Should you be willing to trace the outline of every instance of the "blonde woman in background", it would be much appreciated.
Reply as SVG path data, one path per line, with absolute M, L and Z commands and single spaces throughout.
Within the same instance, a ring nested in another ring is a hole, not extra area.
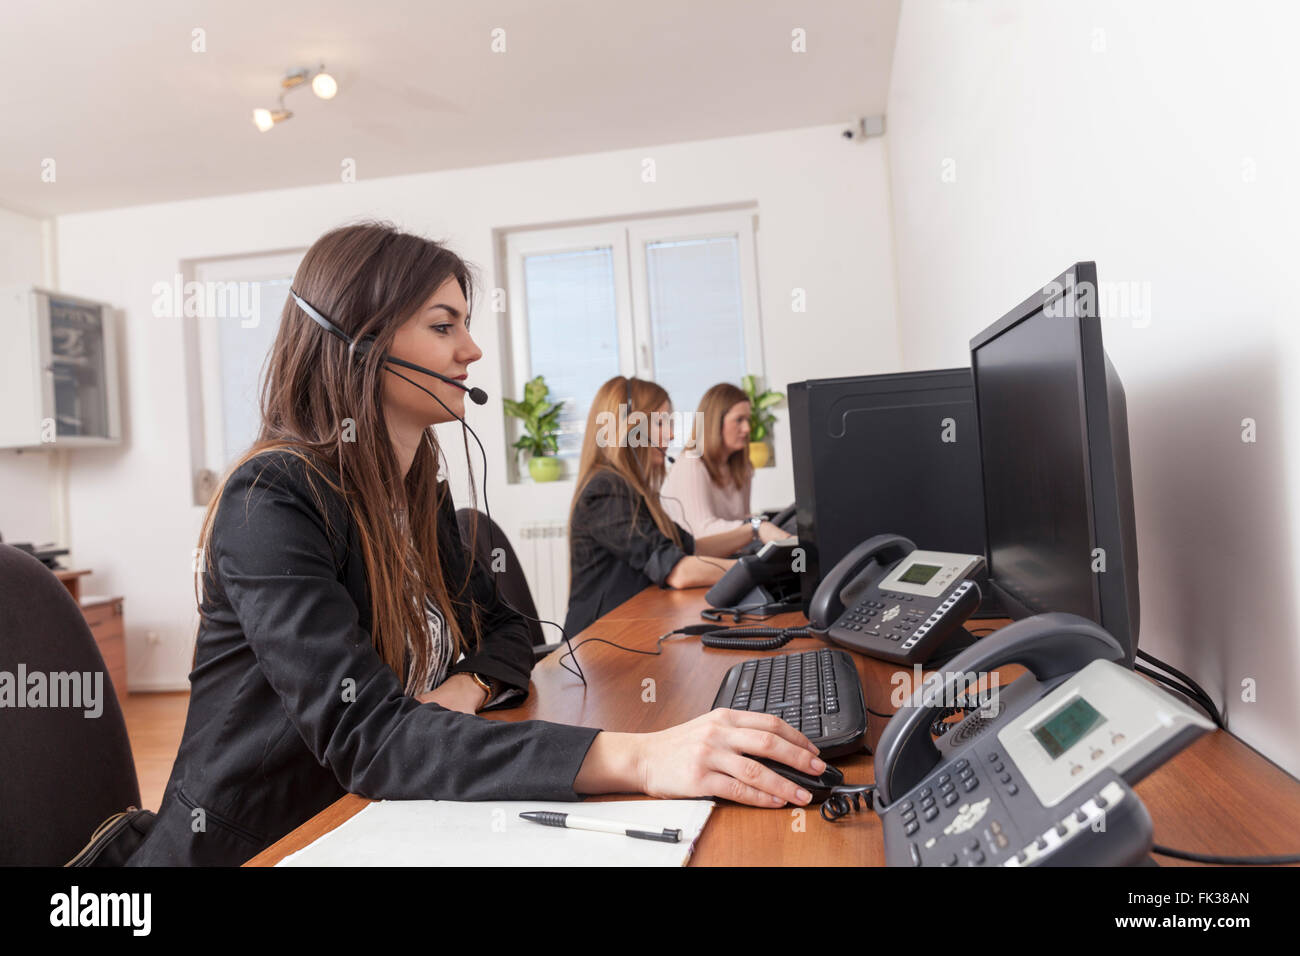
M 748 457 L 751 405 L 745 392 L 731 383 L 721 383 L 710 388 L 701 399 L 699 413 L 685 453 L 673 464 L 661 488 L 660 500 L 666 513 L 694 535 L 719 541 L 724 554 L 733 554 L 753 541 L 769 542 L 789 537 L 788 532 L 752 514 L 750 498 L 753 469 Z
M 666 469 L 666 449 L 673 438 L 671 402 L 665 389 L 651 381 L 617 376 L 601 386 L 591 404 L 570 517 L 570 597 L 564 631 L 572 637 L 605 613 L 651 585 L 676 589 L 712 586 L 735 562 L 725 557 L 739 548 L 735 534 L 700 535 L 674 522 L 665 511 L 659 495 Z

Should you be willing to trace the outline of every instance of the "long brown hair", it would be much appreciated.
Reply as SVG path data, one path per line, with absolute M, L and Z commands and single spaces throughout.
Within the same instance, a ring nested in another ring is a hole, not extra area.
M 611 471 L 622 477 L 637 493 L 633 518 L 641 506 L 646 507 L 658 529 L 680 547 L 682 542 L 677 525 L 667 516 L 660 503 L 659 494 L 665 475 L 663 460 L 651 454 L 647 443 L 637 439 L 639 421 L 632 416 L 639 411 L 647 422 L 652 414 L 669 401 L 668 392 L 652 381 L 616 376 L 600 386 L 591 404 L 581 452 L 575 492 L 570 511 L 571 529 L 574 509 L 587 483 L 601 470 Z M 635 524 L 629 521 L 629 536 Z M 620 416 L 620 406 L 625 408 Z
M 742 489 L 754 471 L 746 448 L 727 452 L 723 439 L 723 423 L 728 412 L 737 404 L 749 401 L 749 396 L 740 388 L 729 383 L 720 383 L 710 388 L 701 399 L 699 413 L 695 421 L 703 424 L 703 434 L 697 435 L 693 424 L 691 439 L 695 452 L 700 455 L 711 480 L 721 488 L 730 484 Z
M 373 346 L 361 352 L 318 327 L 290 296 L 283 307 L 278 332 L 266 363 L 261 394 L 262 427 L 256 441 L 229 470 L 208 507 L 200 537 L 200 554 L 209 554 L 213 520 L 230 474 L 250 459 L 270 451 L 288 451 L 305 461 L 318 504 L 321 500 L 312 475 L 341 495 L 358 530 L 371 604 L 371 640 L 378 654 L 412 693 L 423 690 L 434 655 L 424 601 L 431 600 L 442 610 L 455 661 L 468 643 L 451 605 L 438 548 L 438 509 L 449 489 L 437 479 L 441 451 L 433 428 L 428 428 L 404 477 L 389 437 L 382 399 L 385 366 L 381 360 L 401 326 L 450 278 L 455 278 L 472 309 L 473 277 L 467 264 L 438 242 L 402 232 L 387 223 L 368 222 L 339 228 L 320 237 L 305 254 L 294 277 L 292 289 L 356 341 L 373 335 Z M 468 593 L 474 531 L 467 545 L 466 574 L 455 595 L 468 604 L 477 641 L 478 611 Z M 406 667 L 409 638 L 411 666 Z

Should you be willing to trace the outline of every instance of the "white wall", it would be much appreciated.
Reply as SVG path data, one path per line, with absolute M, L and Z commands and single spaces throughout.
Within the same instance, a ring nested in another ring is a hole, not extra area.
M 195 624 L 191 557 L 202 513 L 191 502 L 182 332 L 178 322 L 151 317 L 152 285 L 172 278 L 181 260 L 306 246 L 328 229 L 357 216 L 378 216 L 448 243 L 480 267 L 486 288 L 506 285 L 494 273 L 493 228 L 755 201 L 759 208 L 758 263 L 767 377 L 776 384 L 812 377 L 895 371 L 899 364 L 887 182 L 882 141 L 846 144 L 834 126 L 320 187 L 278 191 L 60 217 L 58 250 L 62 284 L 67 290 L 109 301 L 125 311 L 122 354 L 126 409 L 122 449 L 78 452 L 70 487 L 72 542 L 79 563 L 100 572 L 96 589 L 125 595 L 130 686 L 135 690 L 186 686 Z M 495 400 L 468 414 L 489 452 L 489 490 L 494 517 L 509 532 L 530 519 L 565 518 L 573 486 L 505 485 L 504 421 L 499 404 L 502 371 L 496 315 L 478 311 L 473 329 L 486 358 L 470 374 Z M 782 412 L 776 439 L 777 468 L 761 472 L 755 484 L 754 507 L 781 506 L 793 499 L 788 432 Z M 462 456 L 459 435 L 442 433 L 455 472 Z M 790 313 L 794 288 L 807 290 L 807 314 Z M 655 159 L 657 182 L 641 182 L 642 158 Z M 453 483 L 458 502 L 465 499 L 464 481 Z
M 0 450 L 0 533 L 7 543 L 30 542 L 38 545 L 55 542 L 59 535 L 55 498 L 51 492 L 55 474 L 53 452 Z M 48 278 L 45 250 L 45 231 L 41 220 L 0 208 L 0 287 L 43 285 Z
M 1103 315 L 1104 343 L 1127 389 L 1142 594 L 1141 647 L 1191 674 L 1223 705 L 1233 732 L 1294 774 L 1300 773 L 1297 551 L 1300 546 L 1300 353 L 1296 286 L 1300 256 L 1300 129 L 1295 122 L 1300 80 L 1293 44 L 1300 31 L 1300 7 L 1278 3 L 906 2 L 900 23 L 888 111 L 888 150 L 895 218 L 901 344 L 907 368 L 935 367 L 968 361 L 968 339 L 1078 259 L 1095 259 L 1100 279 L 1149 282 L 1150 317 Z M 1258 442 L 1242 443 L 1242 419 L 1258 421 Z M 1257 682 L 1257 702 L 1243 702 L 1243 681 Z

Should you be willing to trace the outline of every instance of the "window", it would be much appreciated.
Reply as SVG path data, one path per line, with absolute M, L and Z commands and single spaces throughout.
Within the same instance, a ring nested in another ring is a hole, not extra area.
M 277 334 L 281 313 L 302 252 L 199 262 L 192 264 L 193 287 L 185 288 L 189 334 L 192 389 L 191 444 L 196 504 L 206 504 L 225 470 L 253 443 L 260 429 L 260 386 L 264 363 Z
M 614 248 L 606 246 L 579 250 L 531 255 L 523 259 L 525 308 L 536 334 L 528 336 L 528 368 L 544 370 L 553 396 L 566 402 L 561 412 L 560 454 L 567 457 L 579 454 L 584 423 L 578 416 L 579 397 L 592 395 L 600 384 L 619 373 L 619 334 L 615 291 Z M 574 349 L 573 343 L 583 343 L 580 349 Z
M 560 418 L 559 456 L 567 461 L 571 477 L 575 473 L 590 402 L 599 386 L 616 374 L 656 380 L 669 392 L 675 412 L 693 412 L 706 389 L 724 380 L 738 384 L 745 373 L 763 374 L 754 243 L 754 209 L 727 212 L 647 219 L 562 228 L 511 232 L 506 238 L 510 340 L 509 393 L 518 398 L 527 380 L 543 374 L 555 400 L 565 402 Z M 511 442 L 521 425 L 512 419 Z

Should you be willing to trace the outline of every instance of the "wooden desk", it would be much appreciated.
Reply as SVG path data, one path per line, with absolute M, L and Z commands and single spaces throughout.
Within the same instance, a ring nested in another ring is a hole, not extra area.
M 1135 787 L 1154 819 L 1156 842 L 1186 850 L 1223 855 L 1263 855 L 1300 849 L 1300 783 L 1228 734 L 1220 731 L 1204 736 Z M 660 657 L 633 654 L 593 642 L 577 650 L 589 687 L 559 666 L 559 651 L 540 662 L 534 671 L 530 697 L 520 708 L 483 715 L 491 719 L 514 721 L 534 718 L 620 731 L 658 731 L 698 716 L 710 707 L 724 674 L 734 663 L 763 653 L 704 648 L 695 637 L 677 637 L 665 642 Z M 873 812 L 857 812 L 831 825 L 821 818 L 816 807 L 767 810 L 719 802 L 696 847 L 691 865 L 884 865 L 881 826 Z M 631 647 L 652 651 L 657 637 L 679 625 L 699 623 L 704 591 L 661 591 L 652 587 L 602 617 L 573 642 L 598 636 Z M 349 794 L 248 862 L 250 866 L 272 865 L 360 811 L 370 801 Z M 887 713 L 897 666 L 855 655 L 869 709 Z M 861 754 L 835 760 L 851 784 L 873 781 L 872 756 Z M 827 646 L 817 639 L 804 637 L 768 654 L 790 653 Z M 802 615 L 792 613 L 771 619 L 777 627 L 805 623 Z M 654 701 L 644 701 L 643 681 L 654 680 Z M 872 740 L 877 739 L 884 720 L 872 717 Z M 1003 682 L 1010 681 L 1020 668 L 1001 670 Z M 1160 864 L 1181 865 L 1181 861 L 1160 857 Z

